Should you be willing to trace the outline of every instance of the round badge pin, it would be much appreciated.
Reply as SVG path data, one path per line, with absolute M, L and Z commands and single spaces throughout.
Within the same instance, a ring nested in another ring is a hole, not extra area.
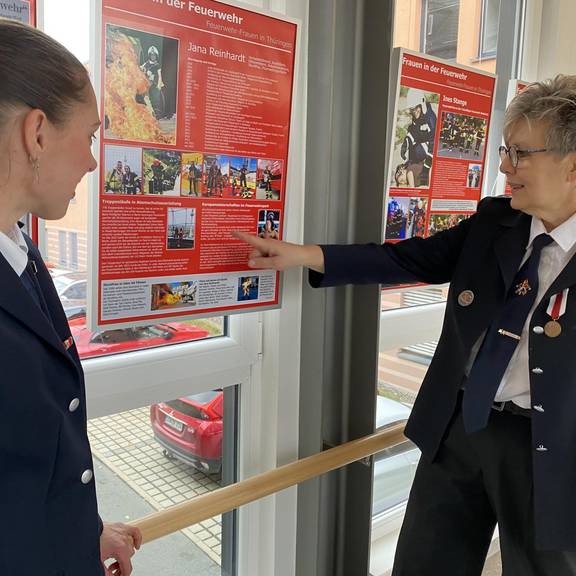
M 458 296 L 458 303 L 459 305 L 464 307 L 468 306 L 473 303 L 474 297 L 474 293 L 470 290 L 463 290 Z

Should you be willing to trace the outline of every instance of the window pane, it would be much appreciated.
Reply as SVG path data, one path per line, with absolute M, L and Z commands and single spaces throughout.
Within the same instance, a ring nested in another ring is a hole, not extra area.
M 418 448 L 409 439 L 374 456 L 374 467 L 372 521 L 371 574 L 378 575 L 386 573 L 391 567 L 400 525 L 420 455 Z M 380 428 L 407 421 L 415 398 L 420 386 L 426 370 L 426 366 L 414 360 L 401 349 L 382 351 L 380 357 L 376 419 L 375 427 Z
M 395 16 L 393 45 L 402 47 L 494 73 L 496 66 L 496 51 L 500 0 L 405 0 L 395 2 Z
M 381 311 L 393 309 L 430 304 L 441 302 L 446 300 L 448 290 L 448 286 L 439 286 L 423 285 L 420 287 L 403 290 L 383 289 L 381 293 Z
M 223 426 L 234 425 L 224 414 L 223 390 L 214 391 L 170 400 L 149 406 L 90 420 L 89 434 L 95 462 L 100 514 L 105 521 L 129 521 L 189 500 L 222 487 L 222 467 L 228 455 L 223 454 Z M 144 546 L 133 559 L 134 571 L 141 576 L 177 576 L 186 575 L 219 576 L 223 573 L 222 558 L 222 517 L 215 517 Z M 225 465 L 235 467 L 234 456 Z
M 459 64 L 493 73 L 496 69 L 496 55 L 500 0 L 400 0 L 395 2 L 394 45 L 453 61 Z M 418 448 L 407 440 L 401 444 L 377 455 L 374 462 L 372 537 L 370 573 L 376 576 L 386 575 L 392 566 L 394 552 L 406 504 L 420 454 Z M 377 413 L 377 426 L 407 419 L 437 345 L 435 340 L 421 341 L 379 353 Z M 402 290 L 382 289 L 381 308 L 384 324 L 387 310 L 435 304 L 446 300 L 448 286 L 419 286 Z M 456 225 L 458 217 L 438 219 L 433 223 L 437 231 Z M 500 559 L 496 556 L 488 560 L 483 574 L 495 573 Z M 418 321 L 411 320 L 418 331 Z M 421 329 L 431 329 L 428 324 Z
M 78 185 L 74 201 L 70 203 L 66 216 L 60 220 L 45 222 L 46 239 L 45 257 L 67 316 L 81 357 L 86 358 L 184 342 L 225 335 L 226 323 L 223 317 L 179 322 L 170 321 L 128 330 L 122 335 L 120 329 L 93 333 L 86 328 L 86 293 L 87 271 L 91 263 L 91 256 L 88 252 L 87 230 L 88 226 L 88 184 L 86 176 Z M 75 5 L 75 26 L 70 29 L 69 22 L 70 13 L 67 6 L 59 0 L 45 0 L 45 31 L 62 43 L 88 66 L 89 52 L 89 0 L 78 0 Z
M 483 18 L 481 46 L 481 55 L 495 54 L 497 47 L 499 10 L 500 8 L 500 0 L 483 0 Z
M 455 59 L 457 54 L 458 26 L 460 4 L 460 0 L 428 0 L 424 2 L 423 39 L 423 44 L 422 51 L 427 54 L 450 60 Z

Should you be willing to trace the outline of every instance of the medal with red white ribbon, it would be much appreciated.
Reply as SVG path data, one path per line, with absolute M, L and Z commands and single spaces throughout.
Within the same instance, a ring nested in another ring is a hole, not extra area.
M 546 323 L 544 327 L 544 331 L 547 336 L 553 338 L 558 336 L 562 333 L 562 328 L 558 320 L 565 312 L 569 288 L 566 288 L 561 292 L 552 296 L 548 306 L 546 312 L 552 319 Z

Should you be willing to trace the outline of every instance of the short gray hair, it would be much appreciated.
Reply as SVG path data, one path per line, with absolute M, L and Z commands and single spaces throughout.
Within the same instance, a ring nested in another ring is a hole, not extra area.
M 70 109 L 75 103 L 87 101 L 87 88 L 90 82 L 87 71 L 77 58 L 59 43 L 39 30 L 12 20 L 0 18 L 0 132 L 12 110 L 25 106 L 43 111 L 53 124 L 63 124 L 67 120 Z
M 544 122 L 547 126 L 546 141 L 546 147 L 562 155 L 572 152 L 576 152 L 576 75 L 558 75 L 552 79 L 531 83 L 525 88 L 512 100 L 505 113 L 503 131 L 505 136 L 519 120 Z

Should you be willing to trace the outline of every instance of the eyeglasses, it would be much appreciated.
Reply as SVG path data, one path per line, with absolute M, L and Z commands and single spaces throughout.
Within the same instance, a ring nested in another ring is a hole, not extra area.
M 550 150 L 547 148 L 542 148 L 520 149 L 515 145 L 512 145 L 508 147 L 501 145 L 498 150 L 501 161 L 503 161 L 507 155 L 508 156 L 513 167 L 516 168 L 518 164 L 520 158 L 521 158 L 528 154 L 542 152 L 546 152 Z

